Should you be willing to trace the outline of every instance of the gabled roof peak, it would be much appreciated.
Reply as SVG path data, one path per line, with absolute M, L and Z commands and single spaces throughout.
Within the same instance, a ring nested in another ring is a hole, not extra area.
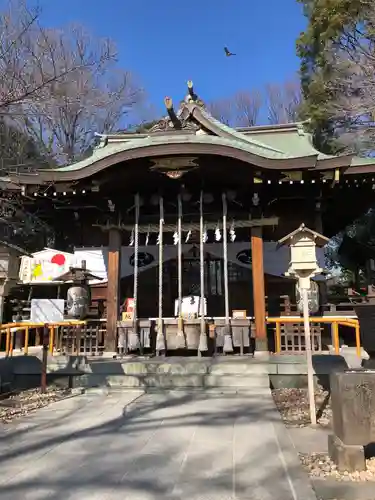
M 142 132 L 124 131 L 108 134 L 96 134 L 101 137 L 101 142 L 116 142 L 130 140 L 137 138 L 143 138 L 158 134 L 183 133 L 207 133 L 210 135 L 229 135 L 238 140 L 250 140 L 245 136 L 260 134 L 280 134 L 284 132 L 293 132 L 301 136 L 310 135 L 305 130 L 306 121 L 302 122 L 266 125 L 260 125 L 248 127 L 238 127 L 234 128 L 224 124 L 212 116 L 205 105 L 204 101 L 197 94 L 194 89 L 193 83 L 190 79 L 187 83 L 187 92 L 185 96 L 179 103 L 178 108 L 174 106 L 172 99 L 167 96 L 164 99 L 164 103 L 167 113 L 164 117 L 160 119 L 148 130 L 142 130 Z M 274 148 L 269 144 L 264 145 L 272 149 L 279 150 L 279 148 Z
M 303 223 L 299 227 L 287 235 L 282 238 L 278 241 L 278 247 L 281 247 L 285 245 L 291 245 L 295 236 L 303 235 L 307 235 L 315 242 L 317 246 L 323 247 L 327 242 L 328 244 L 329 239 L 323 235 L 309 228 Z

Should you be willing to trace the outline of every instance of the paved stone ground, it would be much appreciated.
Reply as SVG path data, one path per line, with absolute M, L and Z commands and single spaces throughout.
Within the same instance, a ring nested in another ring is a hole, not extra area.
M 269 390 L 259 394 L 241 394 L 197 391 L 144 394 L 135 391 L 86 394 L 55 403 L 18 422 L 0 427 L 0 500 L 162 500 L 235 500 L 314 500 L 315 496 L 305 474 L 302 470 L 295 450 L 275 408 Z
M 312 484 L 318 498 L 326 500 L 375 500 L 375 490 L 373 481 L 359 483 L 348 481 L 337 481 L 331 478 L 311 478 Z M 328 453 L 328 437 L 330 429 L 318 427 L 319 428 L 303 427 L 299 428 L 295 427 L 287 430 L 295 447 L 298 452 L 310 454 L 315 453 Z

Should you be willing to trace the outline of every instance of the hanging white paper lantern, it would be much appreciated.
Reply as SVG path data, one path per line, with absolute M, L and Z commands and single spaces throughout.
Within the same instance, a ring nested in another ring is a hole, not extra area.
M 252 202 L 254 206 L 258 206 L 259 205 L 259 201 L 260 201 L 258 193 L 254 193 L 252 198 Z
M 145 242 L 145 246 L 148 246 L 150 233 L 150 229 L 148 229 L 146 236 Z
M 173 234 L 173 239 L 174 245 L 177 245 L 179 241 L 179 237 L 177 232 L 176 230 Z
M 202 234 L 202 239 L 203 243 L 206 243 L 208 239 L 208 234 L 206 228 L 204 228 L 203 235 Z
M 236 235 L 235 230 L 233 222 L 232 224 L 229 232 L 230 236 L 231 242 L 234 242 L 236 239 Z
M 133 246 L 134 244 L 134 228 L 131 233 L 130 239 L 129 246 Z
M 109 199 L 108 201 L 108 205 L 109 211 L 113 213 L 114 211 L 115 213 L 115 205 L 112 201 L 112 200 Z
M 217 226 L 215 230 L 215 241 L 219 242 L 220 241 L 222 236 L 221 237 L 221 232 L 219 226 Z

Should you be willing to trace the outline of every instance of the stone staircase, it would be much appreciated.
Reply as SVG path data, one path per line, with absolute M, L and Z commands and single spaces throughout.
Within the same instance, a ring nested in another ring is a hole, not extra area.
M 220 356 L 216 358 L 178 357 L 159 357 L 147 358 L 127 356 L 122 359 L 113 359 L 113 355 L 104 355 L 100 357 L 68 356 L 49 356 L 47 373 L 50 379 L 61 379 L 61 384 L 69 383 L 75 387 L 91 388 L 100 387 L 123 389 L 160 390 L 185 389 L 226 389 L 232 391 L 242 391 L 261 392 L 270 388 L 270 382 L 273 387 L 305 387 L 307 382 L 307 369 L 305 356 L 277 355 L 255 358 L 248 356 Z M 22 355 L 0 360 L 0 382 L 18 388 L 37 387 L 41 382 L 41 351 L 28 356 Z M 352 366 L 343 356 L 329 355 L 314 355 L 313 362 L 316 382 L 323 385 L 328 383 L 331 371 L 340 371 Z
M 132 357 L 125 357 L 121 359 L 114 359 L 107 357 L 88 358 L 73 356 L 52 356 L 48 361 L 48 373 L 50 378 L 69 378 L 73 386 L 86 388 L 101 387 L 129 389 L 158 390 L 181 389 L 220 389 L 262 391 L 269 388 L 269 367 L 268 360 L 258 360 L 251 357 L 238 357 L 234 356 L 213 358 L 159 357 L 150 358 Z M 40 378 L 41 364 L 39 356 L 26 357 L 22 356 L 12 359 L 12 371 L 18 385 L 24 385 L 27 380 L 34 379 L 36 384 Z
M 262 363 L 256 362 L 252 359 L 228 359 L 224 358 L 192 360 L 188 358 L 176 358 L 160 359 L 154 358 L 150 360 L 131 360 L 92 361 L 86 365 L 79 376 L 75 377 L 75 383 L 84 387 L 96 387 L 105 386 L 113 388 L 156 389 L 222 389 L 249 390 L 253 391 L 269 389 L 268 363 Z

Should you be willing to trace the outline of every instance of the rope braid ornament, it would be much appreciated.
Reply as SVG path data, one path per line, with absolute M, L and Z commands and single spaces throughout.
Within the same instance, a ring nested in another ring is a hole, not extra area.
M 231 333 L 229 314 L 229 300 L 228 277 L 228 253 L 227 230 L 227 203 L 226 194 L 222 192 L 223 219 L 223 243 L 224 285 L 225 316 L 225 322 L 224 341 L 223 352 L 228 353 L 233 352 L 233 345 Z
M 159 285 L 158 308 L 158 321 L 156 343 L 156 350 L 157 352 L 166 350 L 165 339 L 163 329 L 163 236 L 164 214 L 163 199 L 160 195 L 159 200 L 159 233 L 158 237 L 159 251 Z
M 182 203 L 181 194 L 178 194 L 178 225 L 177 229 L 178 245 L 178 315 L 177 340 L 179 347 L 185 347 L 186 345 L 185 337 L 183 328 L 182 309 Z
M 204 281 L 204 231 L 203 208 L 203 191 L 201 191 L 200 196 L 200 290 L 201 294 L 200 301 L 200 338 L 199 343 L 198 354 L 204 351 L 208 351 L 205 319 L 205 306 L 204 302 L 205 298 Z
M 137 330 L 137 314 L 138 292 L 138 280 L 139 268 L 138 264 L 139 252 L 139 228 L 140 206 L 140 200 L 138 192 L 135 196 L 135 215 L 134 238 L 134 273 L 133 296 L 134 300 L 133 323 L 133 341 L 134 349 L 142 348 L 141 349 L 142 352 L 144 347 L 140 345 L 140 341 Z

